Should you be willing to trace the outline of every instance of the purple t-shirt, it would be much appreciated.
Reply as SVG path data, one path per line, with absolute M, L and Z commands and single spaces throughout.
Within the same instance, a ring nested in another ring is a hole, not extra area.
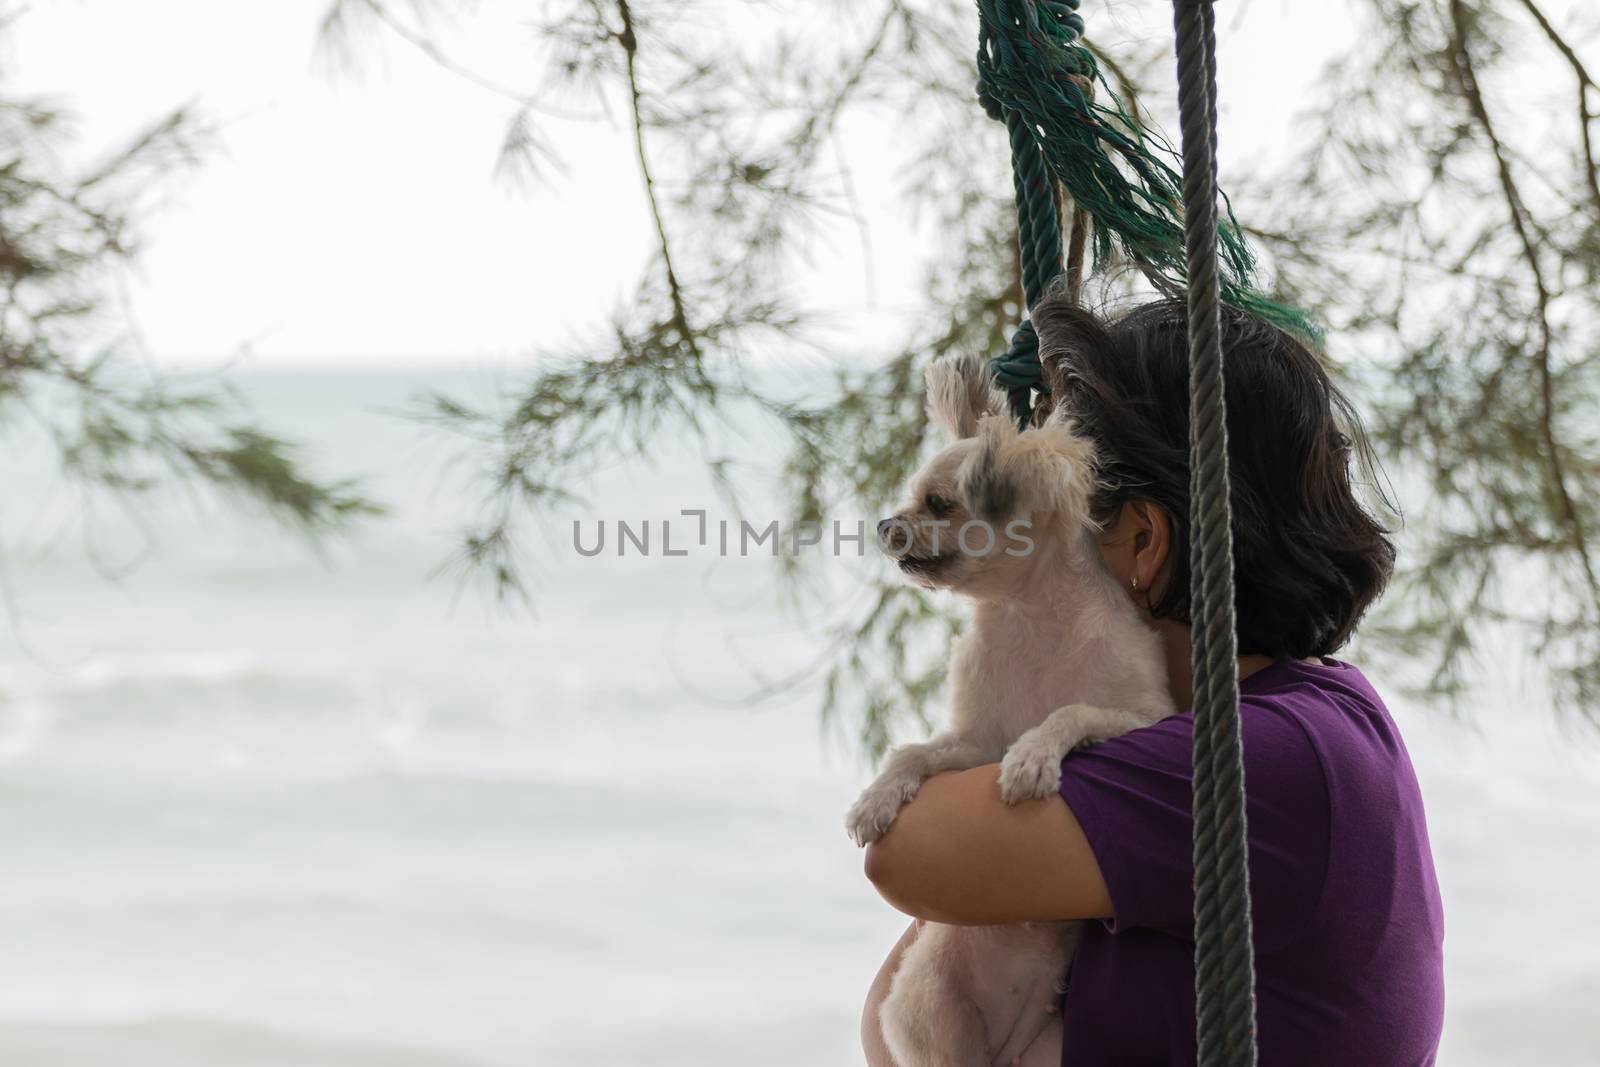
M 1443 915 L 1418 785 L 1400 735 L 1377 693 L 1353 665 L 1280 661 L 1243 680 L 1241 701 L 1256 961 L 1260 1060 L 1263 1065 L 1410 1067 L 1434 1063 L 1443 1017 Z M 1115 920 L 1088 924 L 1072 968 L 1063 1009 L 1065 1067 L 1193 1064 L 1196 1057 L 1194 1022 L 1191 820 L 1192 711 L 1073 754 L 1064 760 L 1061 793 L 1081 823 L 1110 890 Z

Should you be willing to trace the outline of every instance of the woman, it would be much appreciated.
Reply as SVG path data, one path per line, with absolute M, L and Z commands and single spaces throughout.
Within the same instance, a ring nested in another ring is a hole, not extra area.
M 1242 716 L 1261 1063 L 1398 1067 L 1433 1063 L 1442 1023 L 1442 912 L 1418 786 L 1399 733 L 1378 695 L 1356 667 L 1328 657 L 1344 645 L 1392 572 L 1394 545 L 1354 494 L 1352 446 L 1364 453 L 1359 423 L 1312 353 L 1285 332 L 1231 308 L 1224 313 Z M 866 857 L 866 874 L 887 901 L 920 921 L 967 924 L 1089 919 L 1057 1016 L 1000 1023 L 1041 1028 L 1024 1061 L 1054 1067 L 1185 1064 L 1195 1062 L 1190 793 L 1193 713 L 1185 713 L 1066 757 L 1059 796 L 1009 807 L 998 799 L 998 764 L 930 779 Z M 1106 564 L 1164 640 L 1176 707 L 1191 706 L 1189 599 L 1188 378 L 1185 312 L 1173 301 L 1146 306 L 1108 322 L 1052 297 L 1033 312 L 1052 393 L 1099 448 L 1104 486 L 1096 503 Z M 888 958 L 869 992 L 862 1039 L 872 1067 L 889 1067 L 876 1016 L 913 925 Z

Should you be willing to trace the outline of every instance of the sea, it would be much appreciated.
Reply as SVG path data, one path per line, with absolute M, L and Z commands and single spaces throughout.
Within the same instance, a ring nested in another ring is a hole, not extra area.
M 504 602 L 452 566 L 462 528 L 483 511 L 482 453 L 413 417 L 429 391 L 487 404 L 510 379 L 505 370 L 238 371 L 227 381 L 324 476 L 354 476 L 388 511 L 318 542 L 201 490 L 164 490 L 133 500 L 84 494 L 62 478 L 52 450 L 8 413 L 0 425 L 0 1063 L 8 1067 L 531 1067 L 794 1067 L 859 1063 L 858 1020 L 865 987 L 906 921 L 872 893 L 841 815 L 869 774 L 848 711 L 824 723 L 817 662 L 828 654 L 821 622 L 880 561 L 824 545 L 811 601 L 800 603 L 769 556 L 701 545 L 689 510 L 737 522 L 741 512 L 705 477 L 701 448 L 679 433 L 643 457 L 586 470 L 585 497 L 524 531 L 528 597 Z M 1441 1065 L 1600 1064 L 1600 739 L 1593 728 L 1556 713 L 1514 656 L 1495 649 L 1471 698 L 1455 712 L 1406 699 L 1378 673 L 1421 777 L 1447 913 L 1448 1008 Z M 777 511 L 770 485 L 783 456 L 759 427 L 742 430 L 743 515 Z M 615 522 L 653 523 L 652 553 L 616 554 Z M 597 556 L 574 550 L 572 519 L 587 541 L 607 521 L 613 538 Z M 682 556 L 662 553 L 662 521 Z

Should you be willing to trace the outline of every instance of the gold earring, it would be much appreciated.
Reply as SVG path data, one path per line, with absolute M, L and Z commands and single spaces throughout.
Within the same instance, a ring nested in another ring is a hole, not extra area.
M 1135 574 L 1132 579 L 1132 588 L 1134 592 L 1138 592 L 1139 584 L 1138 576 Z

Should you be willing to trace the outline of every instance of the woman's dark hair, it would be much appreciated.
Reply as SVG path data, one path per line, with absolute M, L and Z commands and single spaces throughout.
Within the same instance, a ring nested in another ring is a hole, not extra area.
M 1222 319 L 1240 652 L 1290 659 L 1331 653 L 1347 642 L 1367 607 L 1380 595 L 1394 567 L 1395 550 L 1387 531 L 1357 499 L 1352 483 L 1352 456 L 1371 460 L 1359 418 L 1306 345 L 1268 322 L 1238 309 L 1224 307 Z M 1102 487 L 1095 500 L 1096 519 L 1107 520 L 1127 501 L 1146 500 L 1163 507 L 1174 529 L 1171 579 L 1153 614 L 1190 621 L 1189 375 L 1186 312 L 1182 302 L 1159 300 L 1105 320 L 1055 294 L 1032 310 L 1047 380 L 1056 403 L 1097 446 Z

